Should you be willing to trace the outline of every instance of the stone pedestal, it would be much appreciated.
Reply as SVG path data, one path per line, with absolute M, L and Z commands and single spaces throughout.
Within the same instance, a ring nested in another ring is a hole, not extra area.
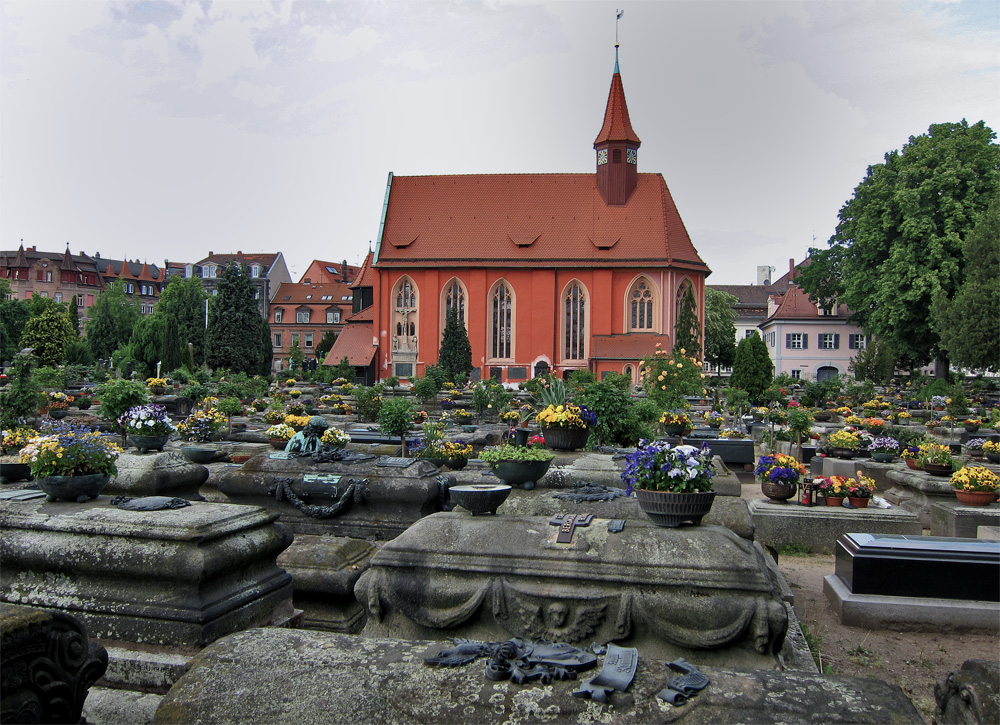
M 345 633 L 356 633 L 363 627 L 365 619 L 364 609 L 354 596 L 354 586 L 367 567 L 377 548 L 363 540 L 332 536 L 298 535 L 290 547 L 278 557 L 278 564 L 290 574 L 293 582 L 295 608 L 303 611 L 303 624 L 306 628 Z
M 900 508 L 882 509 L 870 507 L 862 509 L 822 506 L 805 507 L 794 503 L 794 499 L 783 505 L 773 504 L 764 499 L 751 500 L 749 507 L 755 530 L 755 539 L 763 544 L 777 548 L 784 545 L 808 545 L 813 552 L 820 553 L 832 552 L 838 539 L 843 535 L 851 532 L 889 534 L 921 535 L 922 525 L 916 515 Z
M 621 533 L 609 533 L 606 520 L 594 519 L 589 526 L 576 528 L 571 543 L 556 542 L 561 529 L 542 517 L 478 516 L 453 512 L 430 515 L 378 551 L 354 591 L 368 612 L 365 635 L 416 638 L 450 636 L 501 641 L 513 636 L 581 644 L 614 641 L 652 655 L 697 657 L 699 662 L 738 662 L 744 666 L 772 667 L 789 625 L 779 574 L 765 551 L 723 527 L 707 525 L 666 530 L 641 520 L 629 520 Z
M 674 674 L 659 660 L 641 650 L 636 677 L 626 693 L 615 692 L 607 705 L 572 696 L 572 692 L 601 668 L 580 674 L 579 679 L 521 685 L 486 680 L 484 658 L 453 668 L 428 667 L 422 660 L 451 645 L 448 641 L 426 642 L 348 636 L 301 630 L 267 630 L 237 634 L 213 644 L 196 658 L 191 669 L 165 697 L 156 714 L 155 723 L 325 723 L 351 725 L 362 723 L 475 723 L 485 725 L 540 722 L 567 723 L 599 722 L 660 723 L 680 720 L 704 723 L 752 722 L 757 724 L 798 722 L 913 723 L 922 719 L 900 687 L 875 679 L 795 672 L 741 671 L 698 664 L 712 683 L 687 705 L 673 708 L 655 696 Z
M 257 507 L 197 503 L 182 509 L 149 512 L 121 510 L 110 506 L 106 495 L 85 504 L 47 503 L 40 499 L 22 502 L 0 502 L 0 601 L 58 609 L 80 617 L 94 637 L 147 644 L 202 646 L 223 635 L 291 615 L 291 577 L 274 563 L 277 555 L 290 544 L 292 536 L 286 528 L 274 523 L 277 517 Z
M 931 536 L 977 538 L 979 526 L 1000 526 L 1000 504 L 996 503 L 986 506 L 966 506 L 954 499 L 938 501 L 931 504 Z
M 940 502 L 955 501 L 955 495 L 946 476 L 934 476 L 925 472 L 901 467 L 886 474 L 893 486 L 885 495 L 886 500 L 893 504 L 917 515 L 924 528 L 931 528 L 931 507 L 933 503 Z
M 209 478 L 209 471 L 205 466 L 188 462 L 177 450 L 170 450 L 154 455 L 137 455 L 129 453 L 122 454 L 117 461 L 118 475 L 112 479 L 104 490 L 105 494 L 135 497 L 150 496 L 163 496 L 184 498 L 192 501 L 203 500 L 199 493 L 200 486 Z
M 257 505 L 281 516 L 282 523 L 290 527 L 295 534 L 329 535 L 377 540 L 394 538 L 422 517 L 441 510 L 446 495 L 445 486 L 447 481 L 433 465 L 418 458 L 371 457 L 353 462 L 315 463 L 311 457 L 284 458 L 278 452 L 255 457 L 240 466 L 222 466 L 212 472 L 212 481 L 232 503 Z M 365 502 L 343 501 L 342 512 L 335 515 L 310 515 L 323 512 L 296 506 L 293 499 L 287 495 L 286 484 L 297 499 L 307 506 L 337 509 L 353 481 L 368 491 Z

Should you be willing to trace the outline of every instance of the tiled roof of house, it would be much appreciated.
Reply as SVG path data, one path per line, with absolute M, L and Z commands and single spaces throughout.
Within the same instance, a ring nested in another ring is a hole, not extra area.
M 710 288 L 733 295 L 740 301 L 735 308 L 746 307 L 758 307 L 766 310 L 768 297 L 777 291 L 770 285 L 708 285 Z
M 373 254 L 370 250 L 363 261 L 359 271 L 353 283 L 350 285 L 351 289 L 357 289 L 363 287 L 374 287 L 374 274 L 372 270 Z
M 307 304 L 312 305 L 351 305 L 352 293 L 347 283 L 339 283 L 314 284 L 302 283 L 280 283 L 270 301 L 271 306 Z
M 66 253 L 56 252 L 39 251 L 33 246 L 26 249 L 21 245 L 18 250 L 0 251 L 0 266 L 21 267 L 29 266 L 41 259 L 47 259 L 53 262 L 59 262 L 59 269 L 75 269 L 81 271 L 95 271 L 94 260 L 84 254 L 73 255 L 67 246 Z
M 837 305 L 836 315 L 820 316 L 818 306 L 809 299 L 808 294 L 798 285 L 792 284 L 784 295 L 776 298 L 777 306 L 773 314 L 766 319 L 770 320 L 807 319 L 821 321 L 843 320 L 850 314 L 845 305 Z
M 616 62 L 605 113 L 603 125 L 594 143 L 595 145 L 608 141 L 630 141 L 637 144 L 641 143 L 637 135 L 631 126 L 621 78 Z
M 636 360 L 655 353 L 657 343 L 661 344 L 661 349 L 670 349 L 669 336 L 648 333 L 632 333 L 620 335 L 596 335 L 592 336 L 591 359 Z
M 372 344 L 373 332 L 372 326 L 357 324 L 346 326 L 335 341 L 324 362 L 327 365 L 337 365 L 345 356 L 351 365 L 358 366 L 366 366 L 370 364 L 376 352 L 376 347 Z
M 149 265 L 143 262 L 126 260 L 116 260 L 95 256 L 93 261 L 101 275 L 106 277 L 125 278 L 131 278 L 145 280 L 161 281 L 164 275 L 163 271 L 155 265 Z
M 215 264 L 220 266 L 224 266 L 234 261 L 251 264 L 255 262 L 269 270 L 278 257 L 278 253 L 255 253 L 247 254 L 240 251 L 234 254 L 217 254 L 211 251 L 208 256 L 196 263 L 199 267 L 208 264 Z
M 345 323 L 374 323 L 374 306 L 370 306 L 345 318 Z
M 507 266 L 513 262 L 566 267 L 614 266 L 653 267 L 671 266 L 707 271 L 707 267 L 694 248 L 661 174 L 638 174 L 638 186 L 625 205 L 606 205 L 597 187 L 595 174 L 532 174 L 393 177 L 376 267 Z

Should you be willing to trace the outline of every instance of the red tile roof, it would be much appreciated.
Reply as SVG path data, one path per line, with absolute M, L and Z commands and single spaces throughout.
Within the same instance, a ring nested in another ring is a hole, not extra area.
M 621 78 L 616 65 L 616 70 L 613 75 L 603 125 L 594 143 L 595 145 L 609 141 L 631 141 L 637 144 L 641 143 L 631 126 Z
M 647 355 L 653 355 L 657 349 L 655 344 L 660 343 L 661 349 L 670 350 L 671 346 L 668 336 L 649 333 L 632 333 L 621 335 L 594 335 L 591 339 L 591 359 L 630 360 L 638 360 Z
M 330 365 L 336 365 L 346 356 L 349 363 L 354 366 L 366 366 L 370 364 L 376 352 L 376 347 L 372 344 L 373 332 L 372 326 L 358 324 L 346 326 L 337 338 L 323 364 Z
M 272 307 L 287 305 L 305 304 L 312 305 L 330 305 L 351 306 L 352 293 L 346 283 L 311 284 L 307 283 L 286 283 L 279 285 L 270 301 Z M 326 296 L 332 299 L 322 299 Z M 344 300 L 343 296 L 349 298 Z
M 370 306 L 346 318 L 345 322 L 351 323 L 366 322 L 374 322 L 374 306 Z
M 372 270 L 373 254 L 370 250 L 366 256 L 354 281 L 350 286 L 353 290 L 362 287 L 374 287 L 374 276 Z
M 688 234 L 661 174 L 638 174 L 638 186 L 626 204 L 607 206 L 598 190 L 595 174 L 466 175 L 397 177 L 392 178 L 384 229 L 378 245 L 376 267 L 507 266 L 512 262 L 557 266 L 663 267 L 666 263 L 676 267 L 707 271 Z M 358 281 L 365 275 L 364 265 Z
M 211 251 L 209 255 L 195 264 L 202 266 L 211 263 L 224 266 L 233 261 L 243 262 L 250 264 L 255 262 L 263 266 L 269 270 L 279 255 L 276 253 L 256 253 L 246 254 L 239 252 L 232 254 L 217 254 Z

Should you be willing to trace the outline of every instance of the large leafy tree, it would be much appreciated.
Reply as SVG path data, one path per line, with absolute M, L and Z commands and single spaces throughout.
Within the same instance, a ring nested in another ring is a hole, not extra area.
M 93 305 L 90 309 L 85 329 L 86 337 L 95 358 L 110 359 L 115 351 L 121 346 L 127 345 L 131 338 L 133 331 L 141 316 L 138 305 L 126 292 L 122 282 L 115 280 L 109 284 L 106 290 L 97 296 Z
M 981 121 L 971 126 L 964 122 L 931 125 L 927 134 L 911 138 L 901 150 L 887 153 L 883 164 L 873 165 L 840 212 L 838 225 L 827 250 L 810 249 L 810 264 L 802 268 L 799 281 L 812 298 L 828 306 L 835 297 L 850 308 L 866 331 L 891 348 L 902 363 L 926 364 L 943 350 L 929 313 L 933 299 L 953 300 L 967 273 L 962 244 L 1000 189 L 1000 149 L 994 141 L 996 134 Z
M 272 361 L 272 351 L 269 325 L 258 309 L 248 267 L 244 264 L 229 264 L 218 281 L 218 295 L 210 302 L 207 328 L 205 336 L 205 361 L 211 368 L 245 372 L 249 375 L 269 374 Z
M 740 341 L 736 349 L 733 365 L 733 372 L 730 379 L 730 386 L 744 391 L 750 396 L 751 402 L 759 404 L 763 399 L 763 394 L 765 390 L 772 382 L 774 375 L 774 366 L 763 340 L 760 336 L 755 334 Z
M 457 306 L 449 307 L 439 353 L 438 365 L 449 380 L 467 379 L 472 369 L 472 358 L 471 347 L 465 326 L 459 318 Z
M 705 360 L 720 366 L 732 366 L 736 348 L 736 331 L 734 323 L 738 313 L 732 308 L 739 301 L 734 295 L 708 287 L 705 292 Z
M 697 313 L 697 305 L 693 290 L 690 285 L 683 297 L 674 328 L 674 349 L 684 349 L 686 355 L 700 358 L 702 353 L 701 338 L 701 327 Z
M 205 333 L 206 325 L 205 314 L 207 295 L 199 278 L 174 276 L 162 291 L 154 314 L 172 320 L 176 327 L 176 334 L 181 360 L 188 360 L 187 349 L 190 342 L 194 352 L 194 364 L 199 365 L 204 359 Z M 167 371 L 175 369 L 180 364 L 169 366 L 167 361 L 178 359 L 168 350 L 164 349 L 161 354 L 163 362 L 162 370 Z M 167 323 L 164 327 L 164 334 L 172 336 Z
M 997 322 L 997 315 L 1000 310 L 1000 200 L 994 198 L 984 216 L 965 240 L 963 257 L 966 275 L 953 300 L 948 300 L 942 292 L 936 295 L 931 324 L 941 339 L 941 344 L 953 361 L 968 368 L 1000 371 L 1000 329 Z
M 24 327 L 31 315 L 29 308 L 25 301 L 6 298 L 12 292 L 9 284 L 5 279 L 0 279 L 0 361 L 12 362 L 16 353 L 20 350 L 19 342 L 23 333 Z
M 66 311 L 61 305 L 52 304 L 47 306 L 41 314 L 27 321 L 21 340 L 21 347 L 32 348 L 40 365 L 54 367 L 65 362 L 65 346 L 77 337 Z

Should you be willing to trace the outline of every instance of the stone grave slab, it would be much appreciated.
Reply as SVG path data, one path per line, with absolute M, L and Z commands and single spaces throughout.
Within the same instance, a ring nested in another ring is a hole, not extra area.
M 557 543 L 560 530 L 548 517 L 512 516 L 475 517 L 451 511 L 426 517 L 380 549 L 354 589 L 368 613 L 365 635 L 416 638 L 451 636 L 500 641 L 515 636 L 574 644 L 611 641 L 671 657 L 682 656 L 741 663 L 770 667 L 782 646 L 789 621 L 783 597 L 782 580 L 770 556 L 762 548 L 722 527 L 709 525 L 668 529 L 635 518 L 619 533 L 610 533 L 605 519 L 594 518 L 587 527 L 576 527 L 570 544 Z
M 948 477 L 932 475 L 922 471 L 917 471 L 901 466 L 894 470 L 890 470 L 886 475 L 893 487 L 884 494 L 887 501 L 917 515 L 924 528 L 931 528 L 931 505 L 938 502 L 955 500 L 954 492 L 950 485 Z
M 141 455 L 128 452 L 121 455 L 117 461 L 118 475 L 110 480 L 108 485 L 104 490 L 104 494 L 119 495 L 132 497 L 153 496 L 163 496 L 184 498 L 192 501 L 203 500 L 199 493 L 200 486 L 209 478 L 209 471 L 205 466 L 189 462 L 177 450 L 167 450 L 161 453 Z
M 710 680 L 710 684 L 684 707 L 673 707 L 655 696 L 676 673 L 640 648 L 636 677 L 626 693 L 615 692 L 606 704 L 571 696 L 583 679 L 555 681 L 545 685 L 486 680 L 482 658 L 457 667 L 439 668 L 424 665 L 422 660 L 451 644 L 442 640 L 432 642 L 350 636 L 303 630 L 268 629 L 236 634 L 215 643 L 195 657 L 191 668 L 165 697 L 156 713 L 154 723 L 204 722 L 221 725 L 249 723 L 322 723 L 353 725 L 360 723 L 475 723 L 484 725 L 537 722 L 575 723 L 598 722 L 664 723 L 680 719 L 698 723 L 750 722 L 761 725 L 804 721 L 866 723 L 921 722 L 920 715 L 900 687 L 876 679 L 704 666 L 700 660 L 692 660 Z
M 931 504 L 931 523 L 930 532 L 932 536 L 951 537 L 978 538 L 977 529 L 982 526 L 1000 526 L 1000 504 L 995 503 L 987 506 L 966 506 L 960 503 L 956 499 L 937 501 Z
M 920 520 L 915 514 L 900 508 L 881 509 L 872 507 L 861 509 L 848 509 L 840 507 L 819 506 L 807 507 L 798 505 L 793 501 L 783 504 L 774 504 L 764 499 L 754 499 L 748 504 L 755 532 L 755 539 L 763 544 L 776 548 L 785 545 L 808 545 L 814 553 L 829 553 L 834 551 L 838 538 L 850 532 L 862 532 L 874 534 L 895 534 L 919 536 L 923 530 Z
M 891 626 L 896 629 L 922 631 L 1000 630 L 1000 542 L 946 537 L 900 536 L 878 536 L 851 533 L 838 540 L 835 573 L 824 578 L 824 593 L 844 625 L 870 628 Z
M 255 457 L 240 466 L 220 467 L 212 472 L 211 482 L 233 503 L 261 506 L 280 516 L 295 534 L 330 535 L 375 540 L 392 539 L 421 517 L 441 510 L 446 494 L 447 481 L 433 464 L 419 459 L 365 456 L 353 461 L 316 462 L 312 457 L 290 457 L 272 453 Z M 367 492 L 362 503 L 355 495 L 360 491 Z
M 156 511 L 127 511 L 110 506 L 110 497 L 101 496 L 85 504 L 47 503 L 43 500 L 0 502 L 0 601 L 62 610 L 81 619 L 94 637 L 146 644 L 201 646 L 225 634 L 291 616 L 291 577 L 274 562 L 292 540 L 291 532 L 276 522 L 277 517 L 258 507 L 200 503 L 179 509 Z
M 356 633 L 364 626 L 365 610 L 354 596 L 354 588 L 358 579 L 368 567 L 377 548 L 364 540 L 326 535 L 321 536 L 300 534 L 278 558 L 278 564 L 290 574 L 293 582 L 295 608 L 303 611 L 303 624 L 306 628 L 345 633 Z

